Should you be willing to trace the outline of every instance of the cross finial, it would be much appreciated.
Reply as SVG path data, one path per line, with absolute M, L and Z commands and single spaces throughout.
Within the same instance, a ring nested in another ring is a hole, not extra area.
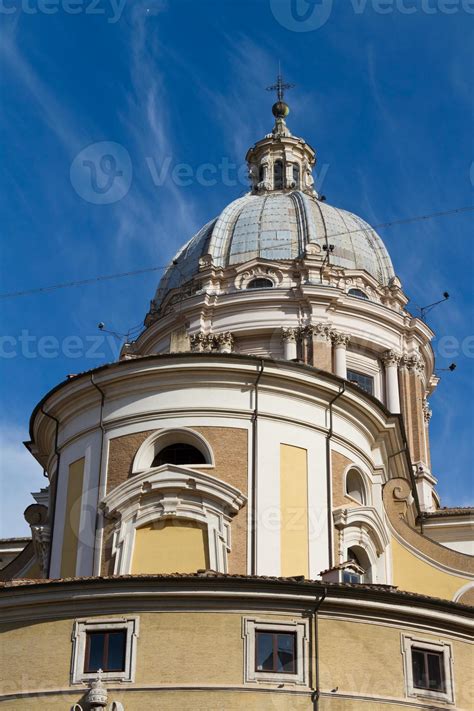
M 267 87 L 268 91 L 277 91 L 277 98 L 279 102 L 283 102 L 285 91 L 290 89 L 294 87 L 294 84 L 286 83 L 283 78 L 280 65 L 279 66 L 279 70 L 276 83 L 272 85 Z

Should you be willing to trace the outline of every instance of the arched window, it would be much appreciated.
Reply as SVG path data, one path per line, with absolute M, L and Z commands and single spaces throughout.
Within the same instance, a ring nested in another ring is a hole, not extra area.
M 300 169 L 299 165 L 293 165 L 293 179 L 295 183 L 295 186 L 298 190 L 300 186 Z
M 164 464 L 187 465 L 206 464 L 206 459 L 200 450 L 190 444 L 178 442 L 165 447 L 158 452 L 153 460 L 152 465 L 154 468 Z
M 247 289 L 260 289 L 273 288 L 273 283 L 270 279 L 264 278 L 255 278 L 250 281 L 247 286 Z
M 372 569 L 371 563 L 369 557 L 366 552 L 362 547 L 358 546 L 354 546 L 349 548 L 347 552 L 347 559 L 353 561 L 366 572 L 361 582 L 372 582 Z
M 362 476 L 356 469 L 350 469 L 346 476 L 346 495 L 357 501 L 362 505 L 366 505 L 367 501 L 366 492 Z
M 259 170 L 259 182 L 263 182 L 265 179 L 265 167 L 264 165 L 260 165 Z
M 368 296 L 361 290 L 357 288 L 351 288 L 353 289 L 349 289 L 348 294 L 355 297 L 368 300 Z
M 281 160 L 277 160 L 274 164 L 274 189 L 283 189 L 283 163 Z

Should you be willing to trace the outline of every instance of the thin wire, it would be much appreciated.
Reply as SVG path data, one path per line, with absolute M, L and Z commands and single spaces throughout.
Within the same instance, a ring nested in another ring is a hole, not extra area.
M 166 269 L 170 265 L 165 265 L 107 275 L 102 275 L 92 278 L 67 282 L 44 287 L 14 292 L 0 294 L 1 299 L 9 298 L 42 293 L 48 293 L 60 289 L 87 285 L 98 282 L 111 280 L 148 273 L 154 272 Z M 353 230 L 346 230 L 342 232 L 328 235 L 328 239 L 335 237 L 358 232 L 365 232 L 386 227 L 403 224 L 411 223 L 444 216 L 448 216 L 465 212 L 469 212 L 474 210 L 474 206 L 470 206 L 401 219 L 373 225 L 366 228 L 361 227 Z M 288 249 L 289 245 L 271 246 L 271 251 L 279 249 Z M 235 256 L 240 253 L 234 253 Z
M 137 270 L 109 275 L 102 275 L 92 278 L 68 282 L 27 290 L 0 294 L 0 298 L 4 298 L 15 297 L 40 293 L 48 293 L 60 289 L 86 285 L 97 282 L 110 280 L 147 273 L 153 272 L 166 269 L 167 265 L 165 266 L 158 266 Z

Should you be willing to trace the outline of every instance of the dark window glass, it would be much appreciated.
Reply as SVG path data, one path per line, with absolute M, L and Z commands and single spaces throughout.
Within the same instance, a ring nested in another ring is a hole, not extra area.
M 343 574 L 343 582 L 346 583 L 359 583 L 363 582 L 362 577 L 358 574 L 354 572 L 344 571 Z
M 373 395 L 374 389 L 374 381 L 373 377 L 367 375 L 356 371 L 348 370 L 347 373 L 347 380 L 358 385 L 361 389 L 370 394 Z
M 445 685 L 443 669 L 443 654 L 440 652 L 432 652 L 427 650 L 412 648 L 412 659 L 413 683 L 415 688 L 445 692 Z
M 368 299 L 368 297 L 362 290 L 355 288 L 351 289 L 349 289 L 348 294 L 362 299 Z
M 279 160 L 274 163 L 274 189 L 283 189 L 283 162 Z
M 101 631 L 87 632 L 86 643 L 84 672 L 93 673 L 101 669 L 105 672 L 118 671 L 125 671 L 126 630 L 118 630 L 116 631 Z
M 256 670 L 266 672 L 296 674 L 296 633 L 284 633 L 264 632 L 256 631 Z
M 205 464 L 206 462 L 204 455 L 195 447 L 191 445 L 182 443 L 177 443 L 163 448 L 155 457 L 151 466 L 159 466 L 165 464 L 174 464 L 178 465 L 195 464 Z
M 300 187 L 300 169 L 298 165 L 294 165 L 293 168 L 293 179 L 295 183 L 295 187 L 298 188 Z
M 260 182 L 264 181 L 265 177 L 265 168 L 262 164 L 259 168 L 259 180 Z
M 256 289 L 269 288 L 273 288 L 273 283 L 270 279 L 262 278 L 257 278 L 250 281 L 247 286 L 247 289 Z

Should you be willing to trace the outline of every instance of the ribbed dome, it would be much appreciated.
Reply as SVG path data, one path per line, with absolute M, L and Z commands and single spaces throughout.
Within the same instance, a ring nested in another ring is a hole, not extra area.
M 249 194 L 230 203 L 217 218 L 206 225 L 180 250 L 161 279 L 155 299 L 155 308 L 159 305 L 168 291 L 192 279 L 199 272 L 199 259 L 205 255 L 210 255 L 215 265 L 225 267 L 246 262 L 255 258 L 262 258 L 270 260 L 291 260 L 303 256 L 307 243 L 314 243 L 320 246 L 335 245 L 330 257 L 330 263 L 343 268 L 365 270 L 382 285 L 387 285 L 394 274 L 391 259 L 381 239 L 374 229 L 358 216 L 341 209 L 333 207 L 302 191 L 287 192 L 272 192 L 261 195 Z

